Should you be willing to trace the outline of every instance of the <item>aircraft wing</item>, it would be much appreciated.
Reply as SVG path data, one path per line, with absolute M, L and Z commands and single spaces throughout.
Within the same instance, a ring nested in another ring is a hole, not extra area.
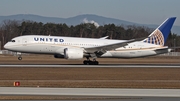
M 140 39 L 136 39 L 128 40 L 123 42 L 111 44 L 106 45 L 102 46 L 95 47 L 89 48 L 85 48 L 86 52 L 89 53 L 95 53 L 97 56 L 99 54 L 100 55 L 104 54 L 106 51 L 113 50 L 117 48 L 126 46 L 127 44 L 132 42 L 139 41 L 143 40 L 145 38 L 138 38 Z
M 107 36 L 99 38 L 100 39 L 105 39 L 109 37 L 110 36 Z

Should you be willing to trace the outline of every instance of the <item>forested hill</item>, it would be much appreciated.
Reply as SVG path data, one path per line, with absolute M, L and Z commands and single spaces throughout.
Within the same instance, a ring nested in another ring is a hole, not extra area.
M 24 20 L 28 20 L 37 22 L 41 22 L 44 23 L 44 24 L 49 22 L 54 23 L 64 23 L 69 26 L 72 25 L 74 26 L 80 24 L 84 22 L 91 22 L 91 23 L 93 22 L 97 24 L 98 25 L 102 25 L 100 26 L 107 24 L 124 25 L 130 25 L 143 26 L 155 29 L 158 25 L 139 24 L 137 23 L 127 21 L 111 18 L 101 16 L 90 14 L 88 14 L 80 15 L 68 18 L 63 18 L 51 17 L 47 17 L 41 16 L 30 14 L 18 14 L 18 15 L 2 16 L 0 16 L 0 23 L 1 23 L 5 20 L 17 20 L 21 21 Z M 172 32 L 180 35 L 180 26 L 173 26 Z M 162 19 L 162 21 L 164 20 L 166 19 Z

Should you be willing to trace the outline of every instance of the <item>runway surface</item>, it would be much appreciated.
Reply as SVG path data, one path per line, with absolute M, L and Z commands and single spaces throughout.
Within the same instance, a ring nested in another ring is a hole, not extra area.
M 98 99 L 92 100 L 67 100 L 70 101 L 180 101 L 180 98 L 169 98 L 165 97 L 167 98 L 163 98 L 159 97 L 161 98 L 155 97 L 149 97 L 151 98 L 147 97 L 143 97 L 141 98 L 127 98 L 113 99 L 104 99 L 96 100 Z M 47 101 L 59 101 L 57 100 L 44 100 Z M 35 101 L 45 101 L 43 100 L 32 100 Z M 12 100 L 15 101 L 23 101 L 21 100 Z M 31 100 L 22 100 L 25 101 L 33 101 Z M 11 100 L 4 100 L 7 101 L 13 101 Z M 62 101 L 68 101 L 66 100 L 59 100 Z
M 49 64 L 45 65 L 37 64 L 38 65 L 27 64 L 23 64 L 11 65 L 3 64 L 5 65 L 0 65 L 0 67 L 112 67 L 116 68 L 123 67 L 128 67 L 126 68 L 131 67 L 143 67 L 150 68 L 148 67 L 155 68 L 180 68 L 180 64 L 134 64 L 130 65 L 126 64 L 110 64 L 96 65 L 78 65 L 80 64 L 74 65 L 61 65 L 57 64 L 53 65 Z
M 40 88 L 22 87 L 0 87 L 0 95 L 54 95 L 71 96 L 103 96 L 120 97 L 128 96 L 139 97 L 137 96 L 142 97 L 180 97 L 180 89 L 125 89 L 101 88 Z

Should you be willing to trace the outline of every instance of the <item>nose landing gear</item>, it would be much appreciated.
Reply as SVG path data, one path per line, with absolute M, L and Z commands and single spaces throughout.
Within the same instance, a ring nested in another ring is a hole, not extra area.
M 21 53 L 22 52 L 17 52 L 18 58 L 18 60 L 22 60 Z
M 20 56 L 19 55 L 18 60 L 22 60 L 22 57 Z

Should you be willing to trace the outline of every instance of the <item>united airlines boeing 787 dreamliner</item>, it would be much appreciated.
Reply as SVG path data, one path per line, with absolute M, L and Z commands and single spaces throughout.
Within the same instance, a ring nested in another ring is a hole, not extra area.
M 100 64 L 96 60 L 97 57 L 102 57 L 123 58 L 129 58 L 140 57 L 156 55 L 164 53 L 170 52 L 171 49 L 168 48 L 168 46 L 164 46 L 174 22 L 176 18 L 177 17 L 172 17 L 167 19 L 164 22 L 150 34 L 147 38 L 139 40 L 140 39 L 124 40 L 114 40 L 106 39 L 106 37 L 100 38 L 101 39 L 89 38 L 81 38 L 71 37 L 53 36 L 31 35 L 21 36 L 13 38 L 12 40 L 5 44 L 4 48 L 11 51 L 23 53 L 33 53 L 46 54 L 50 54 L 54 55 L 55 58 L 76 59 L 81 59 L 86 56 L 87 60 L 84 60 L 83 64 Z M 22 59 L 21 55 L 17 58 L 20 60 Z M 93 61 L 90 60 L 90 58 L 93 58 Z

